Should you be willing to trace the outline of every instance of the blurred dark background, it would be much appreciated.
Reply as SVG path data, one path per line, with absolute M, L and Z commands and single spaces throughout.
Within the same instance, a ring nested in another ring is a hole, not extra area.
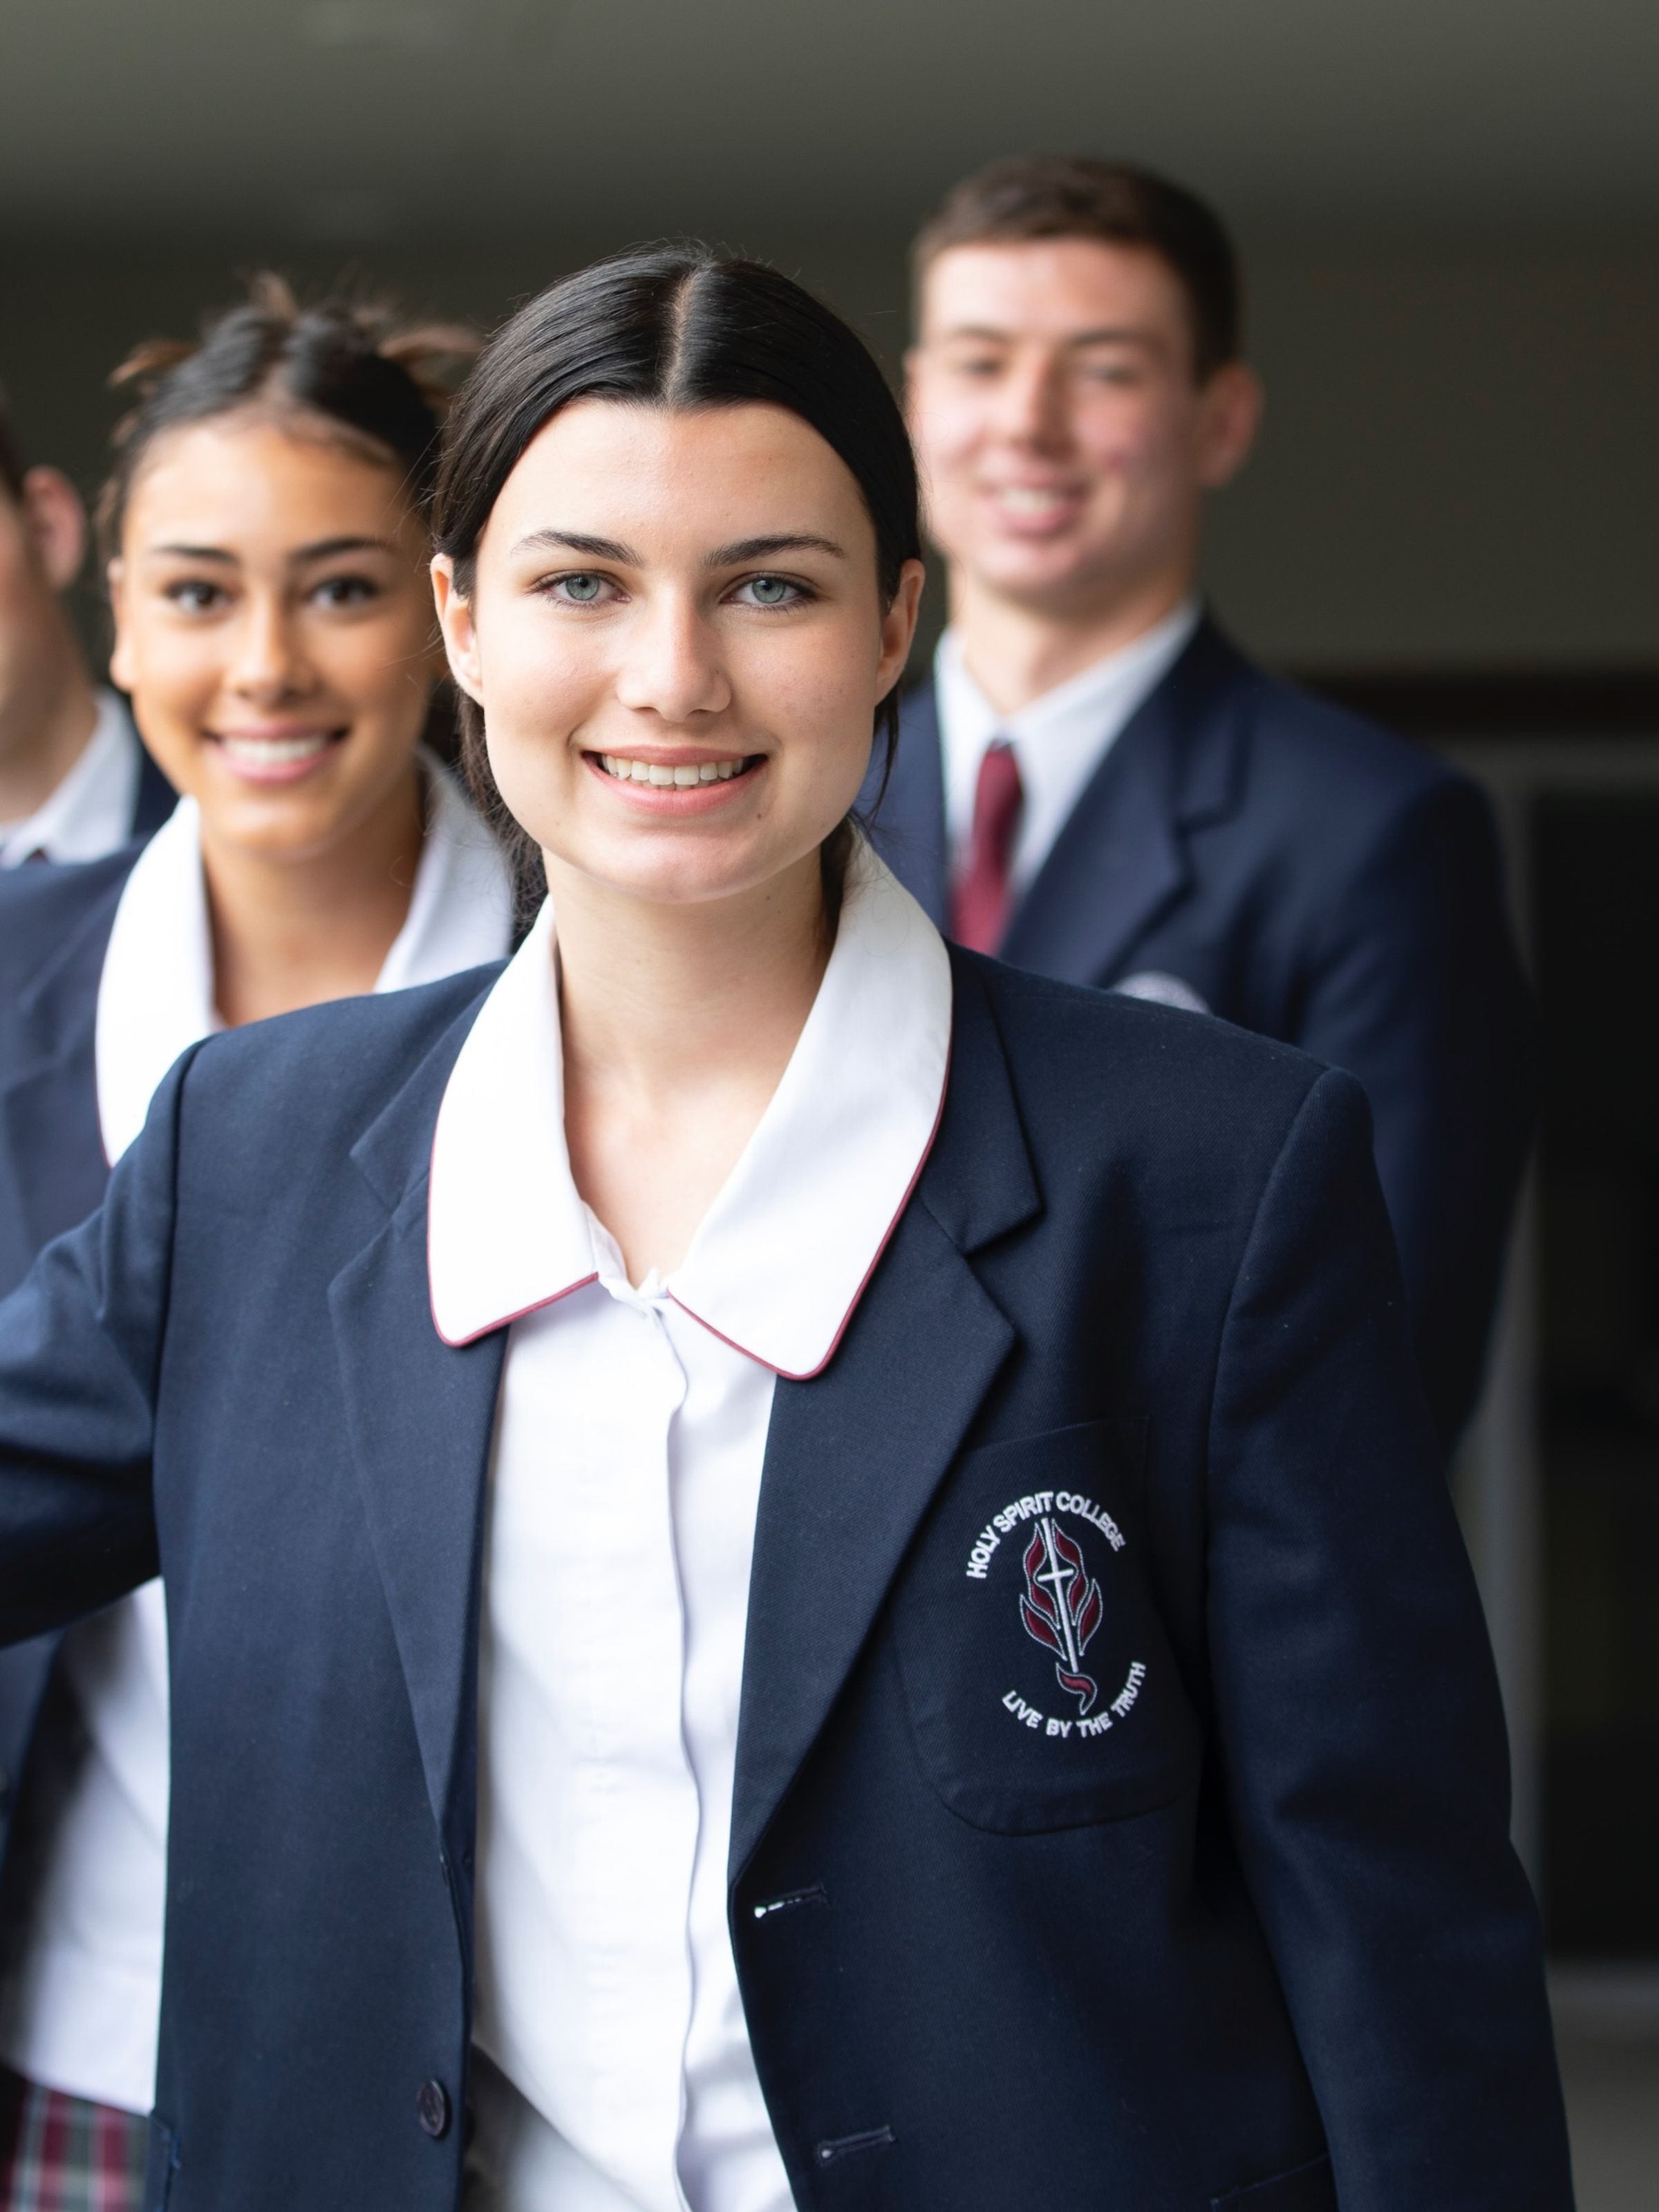
M 1455 754 L 1493 790 L 1549 1036 L 1547 1129 L 1521 1230 L 1487 1407 L 1457 1477 L 1511 1714 L 1518 1840 L 1539 1885 L 1553 1951 L 1586 2212 L 1659 2203 L 1659 1057 L 1653 975 L 1659 932 L 1659 9 L 1643 0 L 1407 0 L 1364 10 L 1298 0 L 1167 0 L 1156 10 L 1092 0 L 609 1 L 600 9 L 554 0 L 10 1 L 0 19 L 0 370 L 31 453 L 95 487 L 111 409 L 103 379 L 137 337 L 185 331 L 255 267 L 394 288 L 411 307 L 492 321 L 560 270 L 625 242 L 694 231 L 775 259 L 831 298 L 896 370 L 905 341 L 906 239 L 947 183 L 995 154 L 1050 149 L 1123 155 L 1158 165 L 1213 198 L 1239 234 L 1249 271 L 1250 343 L 1270 394 L 1261 450 L 1217 512 L 1207 579 L 1220 615 L 1253 650 Z

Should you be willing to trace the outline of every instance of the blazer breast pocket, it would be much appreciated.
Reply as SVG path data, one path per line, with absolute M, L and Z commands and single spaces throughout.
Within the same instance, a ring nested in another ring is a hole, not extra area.
M 940 1495 L 895 1593 L 894 1642 L 919 1759 L 933 1786 L 951 1810 L 974 1826 L 1003 1833 L 1036 1833 L 1133 1816 L 1170 1803 L 1194 1784 L 1201 1754 L 1200 1733 L 1175 1664 L 1147 1582 L 1140 1507 L 1146 1425 L 1143 1419 L 1094 1421 L 983 1448 L 961 1460 Z

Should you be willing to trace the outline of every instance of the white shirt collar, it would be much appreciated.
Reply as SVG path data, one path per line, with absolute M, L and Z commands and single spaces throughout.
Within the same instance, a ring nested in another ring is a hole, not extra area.
M 0 827 L 0 866 L 14 866 L 38 854 L 55 863 L 82 863 L 100 859 L 128 842 L 141 775 L 140 745 L 121 699 L 106 688 L 97 694 L 97 714 L 92 734 L 76 761 L 39 809 L 30 817 Z
M 948 957 L 937 931 L 882 864 L 866 850 L 855 862 L 831 957 L 809 1017 L 772 1101 L 663 1292 L 715 1335 L 791 1380 L 814 1376 L 828 1363 L 920 1174 L 942 1112 L 949 1053 L 952 990 Z M 586 1209 L 573 1182 L 564 1139 L 562 1052 L 550 902 L 481 1009 L 450 1076 L 435 1128 L 428 1200 L 429 1275 L 434 1324 L 444 1341 L 461 1345 L 617 1270 L 614 1244 Z
M 118 901 L 101 974 L 95 1019 L 95 1064 L 100 1128 L 106 1157 L 113 1164 L 141 1131 L 155 1088 L 182 1052 L 217 1029 L 210 927 L 202 861 L 199 808 L 187 797 L 139 855 Z M 487 830 L 441 763 L 425 755 L 428 820 L 408 915 L 374 986 L 376 993 L 425 983 L 504 956 L 511 944 L 511 894 L 505 867 Z
M 951 628 L 940 639 L 936 658 L 936 691 L 945 769 L 947 827 L 951 851 L 963 851 L 970 828 L 981 761 L 988 746 L 999 736 L 1012 743 L 1019 766 L 1024 801 L 1012 862 L 1013 882 L 1021 889 L 1033 878 L 1095 770 L 1127 722 L 1182 653 L 1201 617 L 1199 603 L 1190 599 L 1140 636 L 1010 715 L 999 714 L 969 671 L 960 635 Z

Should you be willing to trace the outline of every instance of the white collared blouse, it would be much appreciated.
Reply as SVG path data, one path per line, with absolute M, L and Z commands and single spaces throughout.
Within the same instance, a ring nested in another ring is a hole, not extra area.
M 162 1586 L 158 1578 L 68 1634 L 61 1663 L 87 1737 L 32 1900 L 25 1940 L 0 1989 L 0 2057 L 30 2081 L 108 2106 L 147 2113 L 153 2101 L 161 1967 L 168 1790 L 167 1636 Z M 112 1165 L 140 1133 L 155 1087 L 180 1054 L 217 1027 L 198 808 L 186 798 L 141 854 L 121 893 L 103 966 L 96 1017 L 95 1064 L 100 1132 Z M 489 832 L 441 763 L 426 758 L 427 830 L 408 915 L 375 982 L 376 992 L 428 982 L 503 956 L 511 945 L 512 899 L 506 869 Z
M 486 1001 L 453 1068 L 437 1122 L 428 1204 L 430 1289 L 438 1333 L 457 1344 L 510 1323 L 492 1460 L 482 1615 L 475 2113 L 468 2206 L 526 2212 L 786 2212 L 793 2201 L 754 2069 L 727 1924 L 727 1859 L 751 1548 L 775 1380 L 811 1377 L 828 1363 L 924 1164 L 943 1107 L 951 1027 L 951 970 L 942 939 L 889 872 L 866 854 L 859 859 L 821 989 L 773 1099 L 677 1269 L 631 1285 L 615 1243 L 576 1193 L 566 1151 L 553 916 L 549 908 Z

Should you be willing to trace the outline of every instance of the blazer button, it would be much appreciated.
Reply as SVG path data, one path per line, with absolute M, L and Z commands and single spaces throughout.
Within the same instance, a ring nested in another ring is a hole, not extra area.
M 428 2079 L 422 2084 L 417 2094 L 416 2107 L 420 2125 L 431 2138 L 437 2139 L 444 2136 L 448 2127 L 451 2115 L 450 2100 L 444 2085 L 435 2079 Z

